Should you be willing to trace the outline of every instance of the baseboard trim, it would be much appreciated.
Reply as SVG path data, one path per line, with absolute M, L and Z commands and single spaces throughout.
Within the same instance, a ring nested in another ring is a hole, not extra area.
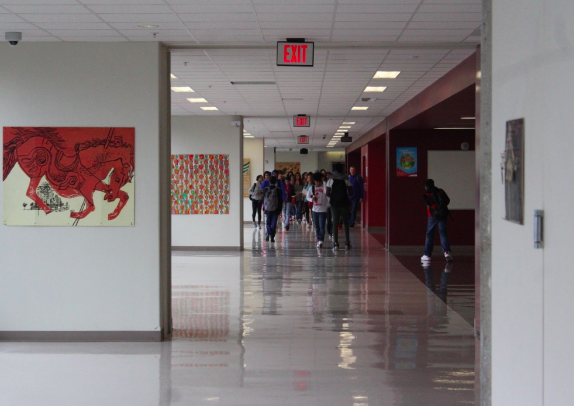
M 386 233 L 386 227 L 365 227 L 365 230 L 370 233 L 378 233 L 376 234 L 382 233 Z
M 395 254 L 420 254 L 424 253 L 424 246 L 388 246 L 387 249 L 390 253 Z M 469 256 L 473 256 L 475 253 L 475 246 L 451 246 L 452 255 L 454 256 L 458 255 Z M 441 257 L 444 255 L 440 246 L 435 248 L 433 256 Z
M 162 331 L 0 331 L 0 341 L 3 342 L 162 342 Z
M 242 247 L 216 246 L 172 246 L 172 252 L 175 251 L 242 251 Z

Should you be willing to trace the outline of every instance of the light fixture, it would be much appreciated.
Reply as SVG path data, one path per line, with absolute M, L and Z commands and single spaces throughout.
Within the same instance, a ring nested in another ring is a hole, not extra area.
M 254 136 L 250 135 L 244 135 L 244 138 L 256 138 Z
M 339 135 L 338 136 L 337 134 L 332 137 L 334 138 L 340 138 L 344 136 L 343 134 Z
M 215 111 L 219 109 L 216 107 L 201 107 L 202 110 L 207 111 Z
M 251 136 L 252 134 L 249 133 L 244 131 L 243 135 L 247 136 Z
M 352 125 L 356 124 L 356 122 L 343 122 L 342 125 Z
M 187 98 L 188 101 L 192 103 L 207 103 L 207 100 L 204 98 Z
M 383 86 L 367 86 L 364 91 L 365 92 L 381 92 L 385 91 L 387 87 Z
M 170 78 L 173 79 L 177 79 L 177 77 L 175 75 L 171 74 L 170 73 Z
M 442 127 L 438 128 L 433 128 L 436 130 L 475 130 L 475 128 L 473 127 Z
M 141 24 L 137 26 L 140 28 L 158 28 L 159 26 L 160 25 L 150 24 Z
M 360 111 L 368 110 L 369 107 L 354 106 L 351 110 L 362 110 Z
M 393 79 L 398 77 L 398 75 L 402 72 L 398 71 L 377 71 L 373 78 L 378 79 Z
M 350 126 L 340 126 L 339 129 L 349 129 L 352 127 Z
M 462 120 L 474 120 L 477 118 L 473 117 L 461 117 Z
M 344 132 L 337 131 L 334 135 L 336 136 L 341 135 L 341 136 L 344 135 Z
M 189 87 L 185 86 L 186 87 L 171 87 L 172 91 L 177 92 L 194 92 L 194 90 Z

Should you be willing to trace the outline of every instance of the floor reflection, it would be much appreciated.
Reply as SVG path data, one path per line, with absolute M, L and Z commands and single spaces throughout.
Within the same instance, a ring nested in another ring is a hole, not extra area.
M 276 244 L 267 243 L 258 231 L 245 229 L 245 239 L 248 250 L 244 252 L 173 253 L 173 340 L 164 343 L 2 344 L 0 351 L 0 404 L 5 405 L 175 405 L 265 406 L 302 405 L 365 406 L 472 405 L 474 397 L 474 340 L 472 327 L 443 300 L 450 296 L 450 284 L 457 265 L 437 276 L 434 268 L 420 269 L 423 281 L 419 280 L 394 257 L 387 254 L 376 240 L 356 227 L 352 232 L 354 250 L 333 252 L 328 247 L 316 250 L 312 231 L 294 225 L 290 231 L 278 233 Z

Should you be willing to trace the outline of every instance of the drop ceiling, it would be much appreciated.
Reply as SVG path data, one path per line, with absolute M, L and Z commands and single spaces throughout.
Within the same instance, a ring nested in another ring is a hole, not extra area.
M 266 147 L 297 148 L 297 135 L 310 135 L 310 149 L 328 151 L 327 144 L 343 122 L 355 122 L 348 131 L 354 139 L 358 138 L 473 53 L 480 40 L 481 0 L 80 0 L 0 0 L 0 32 L 19 31 L 23 33 L 23 41 L 72 41 L 119 42 L 160 41 L 172 47 L 172 86 L 190 86 L 195 93 L 172 92 L 172 115 L 242 115 L 245 119 L 245 130 L 257 138 L 265 138 Z M 304 38 L 315 43 L 315 62 L 313 67 L 276 67 L 276 42 L 287 38 Z M 293 115 L 306 114 L 312 116 L 309 128 L 293 128 Z M 373 79 L 376 71 L 401 71 L 397 79 Z M 363 92 L 367 86 L 387 86 L 383 92 Z M 187 98 L 204 98 L 207 103 L 190 103 Z M 234 84 L 230 82 L 268 82 L 272 84 Z M 354 106 L 369 107 L 363 111 L 350 110 Z M 216 107 L 216 111 L 201 110 L 205 106 Z M 338 142 L 334 149 L 345 147 Z

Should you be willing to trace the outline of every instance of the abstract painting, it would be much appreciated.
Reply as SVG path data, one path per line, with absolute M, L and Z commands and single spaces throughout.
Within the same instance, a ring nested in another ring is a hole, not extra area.
M 3 197 L 4 225 L 83 226 L 134 226 L 134 218 L 135 128 L 52 127 L 3 127 Z
M 172 204 L 172 214 L 229 214 L 230 187 L 229 182 L 229 155 L 221 154 L 180 154 L 171 156 L 172 160 L 171 196 Z
M 243 161 L 243 196 L 248 198 L 249 194 L 249 190 L 252 186 L 251 181 L 251 160 L 248 158 L 244 158 Z

